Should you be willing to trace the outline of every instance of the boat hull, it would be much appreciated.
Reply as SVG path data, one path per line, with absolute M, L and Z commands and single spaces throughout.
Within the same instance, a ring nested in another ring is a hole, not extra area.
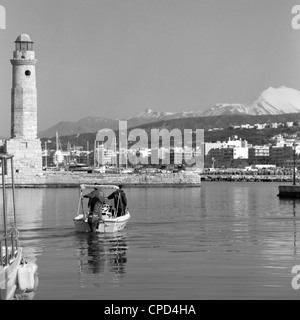
M 2 268 L 0 266 L 0 300 L 9 300 L 13 299 L 13 297 L 17 288 L 17 276 L 22 257 L 22 249 L 20 246 L 16 255 L 13 262 L 7 266 L 6 266 Z
M 101 220 L 97 228 L 96 227 L 96 232 L 103 233 L 111 233 L 120 231 L 124 229 L 127 223 L 130 218 L 130 213 L 128 212 L 123 216 L 115 218 L 111 218 L 107 216 L 103 215 Z M 91 230 L 89 225 L 86 218 L 85 220 L 82 214 L 77 216 L 73 219 L 75 226 L 75 227 L 76 232 L 91 232 Z

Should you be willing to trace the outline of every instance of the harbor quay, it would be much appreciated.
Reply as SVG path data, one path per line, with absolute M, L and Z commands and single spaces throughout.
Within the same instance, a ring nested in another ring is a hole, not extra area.
M 30 175 L 27 176 L 15 174 L 15 186 L 18 188 L 56 188 L 77 187 L 81 184 L 92 184 L 96 183 L 106 185 L 119 185 L 121 184 L 125 187 L 201 187 L 201 178 L 198 173 L 190 172 L 166 173 L 129 174 L 111 174 L 95 173 L 79 172 L 57 171 L 47 171 L 40 174 Z
M 231 181 L 236 182 L 234 181 L 249 182 L 292 182 L 293 180 L 293 175 L 291 174 L 273 174 L 275 175 L 267 174 L 241 174 L 237 173 L 225 174 L 210 174 L 205 173 L 201 174 L 201 181 Z M 296 175 L 295 180 L 297 181 L 295 182 L 300 182 L 300 176 Z
M 237 181 L 246 182 L 292 182 L 293 180 L 293 176 L 287 175 L 268 176 L 266 175 L 201 175 L 201 181 L 226 181 L 239 182 Z M 295 181 L 300 182 L 300 178 L 298 176 Z

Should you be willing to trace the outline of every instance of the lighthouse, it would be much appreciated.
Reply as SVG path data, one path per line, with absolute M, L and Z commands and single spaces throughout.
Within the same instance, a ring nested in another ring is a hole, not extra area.
M 35 58 L 35 53 L 33 47 L 34 44 L 29 35 L 25 34 L 21 34 L 15 41 L 15 49 L 13 53 L 13 58 L 10 60 L 12 65 L 12 78 L 11 101 L 11 135 L 10 139 L 6 141 L 5 147 L 7 153 L 14 155 L 14 167 L 16 174 L 16 179 L 26 179 L 42 172 L 42 155 L 41 142 L 37 137 L 37 98 L 36 75 L 36 67 L 37 61 Z

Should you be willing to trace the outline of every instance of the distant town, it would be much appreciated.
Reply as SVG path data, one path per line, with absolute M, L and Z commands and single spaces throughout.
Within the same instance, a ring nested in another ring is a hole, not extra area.
M 297 159 L 300 152 L 300 141 L 298 127 L 300 131 L 300 122 L 286 122 L 284 123 L 260 123 L 252 125 L 246 124 L 230 126 L 229 128 L 232 129 L 235 134 L 226 141 L 208 142 L 205 143 L 205 167 L 218 168 L 230 167 L 235 168 L 259 167 L 270 168 L 274 167 L 291 168 L 294 166 L 294 159 L 296 167 L 300 165 L 299 159 Z M 270 138 L 271 142 L 263 145 L 255 145 L 251 144 L 245 139 L 240 139 L 237 132 L 241 129 L 249 130 L 254 129 L 257 131 L 263 130 L 269 128 L 273 129 L 282 128 L 293 128 L 297 130 L 293 133 L 287 133 L 277 134 Z M 215 131 L 221 131 L 225 128 L 216 128 L 212 129 L 208 129 L 208 132 Z
M 204 167 L 206 172 L 210 172 L 232 168 L 252 170 L 257 169 L 266 169 L 271 170 L 277 168 L 281 168 L 291 170 L 293 166 L 300 167 L 300 137 L 300 122 L 292 122 L 276 123 L 259 123 L 252 125 L 248 124 L 234 125 L 224 128 L 211 128 L 206 130 L 206 134 L 219 131 L 228 130 L 233 134 L 225 141 L 206 141 L 202 150 L 204 154 Z M 200 150 L 181 148 L 172 148 L 168 149 L 160 148 L 156 150 L 149 148 L 136 149 L 132 147 L 123 152 L 128 157 L 134 154 L 138 156 L 139 162 L 135 165 L 128 161 L 127 165 L 120 165 L 119 151 L 106 149 L 103 145 L 95 142 L 91 147 L 88 142 L 86 146 L 68 143 L 64 151 L 62 147 L 58 135 L 54 145 L 48 139 L 49 145 L 53 147 L 48 148 L 47 141 L 42 144 L 43 160 L 43 165 L 44 169 L 53 169 L 77 171 L 86 171 L 91 170 L 105 173 L 112 172 L 139 172 L 169 170 L 175 171 L 184 170 L 197 170 L 192 166 L 184 165 L 184 155 L 191 157 L 195 155 Z M 260 145 L 254 145 L 239 137 L 239 131 L 242 129 L 252 131 L 262 131 L 268 128 L 276 129 L 279 128 L 293 128 L 295 132 L 277 134 L 271 137 L 271 143 Z M 151 165 L 151 153 L 157 152 L 159 159 L 159 164 Z M 0 148 L 5 142 L 0 140 Z

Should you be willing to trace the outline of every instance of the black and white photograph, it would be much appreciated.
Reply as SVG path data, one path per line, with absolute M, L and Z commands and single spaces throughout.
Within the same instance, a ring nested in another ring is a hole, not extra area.
M 198 301 L 211 300 L 300 300 L 300 0 L 238 0 L 0 0 L 0 300 L 62 300 L 99 302 L 96 317 L 196 317 L 204 316 Z

